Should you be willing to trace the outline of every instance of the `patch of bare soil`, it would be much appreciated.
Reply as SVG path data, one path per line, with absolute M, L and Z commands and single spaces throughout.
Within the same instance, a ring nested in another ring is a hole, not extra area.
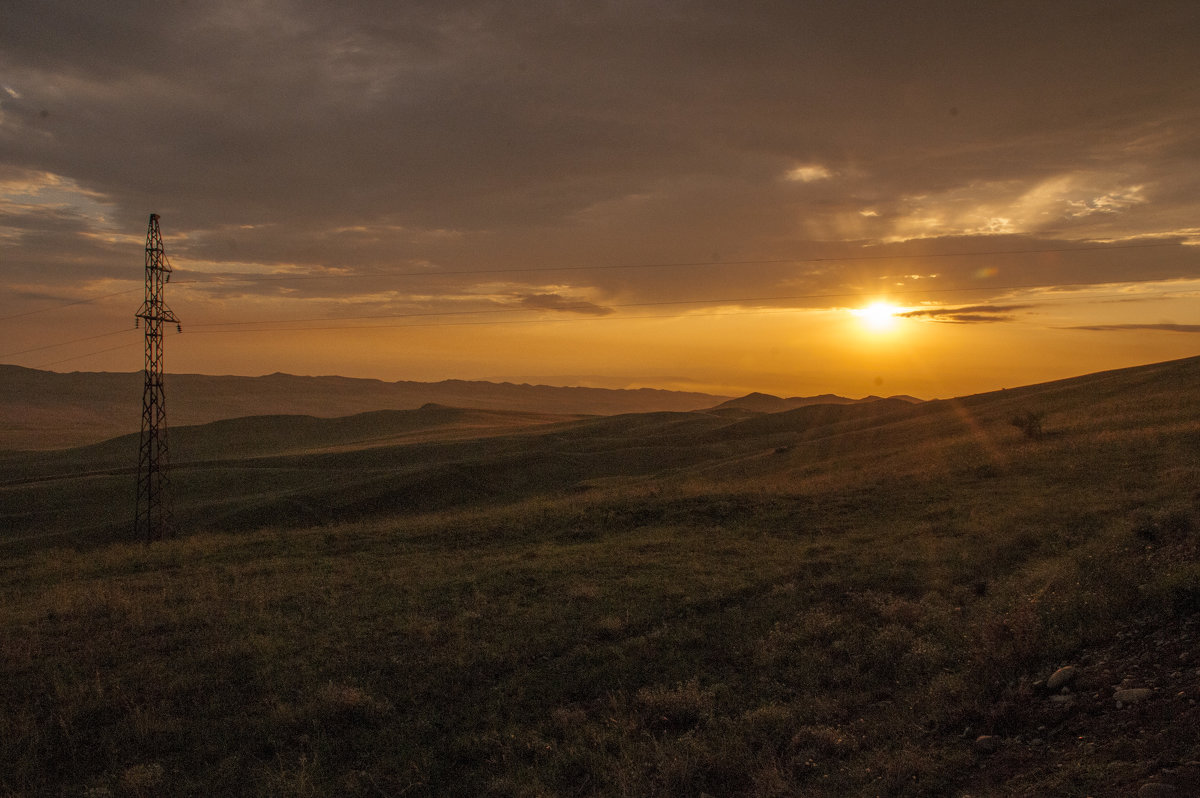
M 963 781 L 961 796 L 1070 796 L 1158 798 L 1200 796 L 1200 613 L 1193 607 L 1190 613 L 1136 618 L 1115 628 L 1109 642 L 1082 650 L 1059 670 L 1010 686 L 997 708 L 993 729 L 965 730 L 963 743 L 975 746 L 975 766 Z

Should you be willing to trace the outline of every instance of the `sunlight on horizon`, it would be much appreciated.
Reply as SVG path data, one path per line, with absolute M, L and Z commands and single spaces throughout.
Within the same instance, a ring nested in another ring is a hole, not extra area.
M 892 332 L 898 324 L 897 314 L 901 312 L 902 308 L 884 301 L 876 301 L 864 307 L 850 310 L 852 314 L 858 317 L 865 328 L 869 331 L 875 333 L 883 333 Z

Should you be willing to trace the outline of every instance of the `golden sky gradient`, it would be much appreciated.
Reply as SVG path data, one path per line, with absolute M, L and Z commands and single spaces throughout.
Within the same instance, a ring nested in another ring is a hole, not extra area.
M 141 340 L 132 319 L 141 302 L 146 217 L 159 212 L 173 276 L 166 297 L 185 329 L 167 337 L 167 371 L 254 375 L 278 371 L 401 380 L 480 379 L 742 393 L 951 396 L 1197 354 L 1200 331 L 1200 88 L 1194 78 L 1199 7 L 1181 2 L 926 4 L 520 3 L 219 2 L 183 7 L 13 0 L 0 27 L 0 362 L 61 371 L 136 371 L 142 367 Z M 876 302 L 892 310 L 863 315 Z

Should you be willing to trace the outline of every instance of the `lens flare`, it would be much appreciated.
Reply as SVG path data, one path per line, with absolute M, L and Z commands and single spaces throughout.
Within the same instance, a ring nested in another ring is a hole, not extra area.
M 861 319 L 865 327 L 873 332 L 887 332 L 894 328 L 898 320 L 896 314 L 902 310 L 898 307 L 884 301 L 877 301 L 865 307 L 851 311 Z

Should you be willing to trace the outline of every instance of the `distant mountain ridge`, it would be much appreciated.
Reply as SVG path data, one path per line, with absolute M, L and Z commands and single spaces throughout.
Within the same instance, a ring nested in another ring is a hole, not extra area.
M 409 410 L 431 404 L 482 410 L 531 412 L 564 415 L 611 415 L 648 412 L 709 410 L 725 413 L 779 413 L 813 405 L 843 405 L 879 401 L 877 396 L 852 399 L 832 394 L 785 398 L 758 392 L 735 398 L 704 393 L 649 389 L 613 389 L 452 380 L 438 382 L 386 381 L 336 376 L 299 376 L 277 372 L 259 377 L 166 374 L 168 418 L 171 426 L 198 425 L 227 419 L 274 415 L 305 415 L 328 419 L 382 410 Z M 83 372 L 61 373 L 0 364 L 0 450 L 47 449 L 87 445 L 140 430 L 143 373 Z M 888 397 L 915 404 L 923 401 L 909 396 Z
M 844 405 L 880 401 L 883 397 L 872 395 L 858 399 L 854 399 L 831 394 L 825 394 L 808 397 L 797 397 L 783 398 L 769 394 L 755 392 L 745 396 L 729 400 L 716 406 L 713 410 L 742 410 L 760 413 L 778 413 L 813 405 Z M 897 395 L 886 398 L 912 404 L 920 404 L 923 400 L 907 395 Z
M 312 377 L 275 373 L 258 377 L 166 374 L 168 420 L 171 426 L 197 425 L 231 418 L 271 415 L 301 415 L 337 417 L 380 410 L 416 409 L 428 404 L 485 410 L 523 411 L 569 415 L 611 415 L 625 413 L 708 409 L 729 397 L 702 393 L 647 389 L 609 389 L 453 380 L 431 383 L 324 376 Z M 60 373 L 0 364 L 0 450 L 57 448 L 85 445 L 140 430 L 143 373 L 82 372 Z
M 1001 474 L 1006 463 L 1054 446 L 1092 441 L 1092 468 L 1108 472 L 1107 460 L 1122 450 L 1107 437 L 1115 429 L 1144 445 L 1150 431 L 1169 430 L 1176 459 L 1190 463 L 1198 441 L 1188 401 L 1200 391 L 1200 357 L 913 405 L 899 398 L 812 404 L 777 413 L 717 409 L 574 416 L 523 411 L 467 409 L 428 404 L 414 409 L 384 410 L 333 418 L 304 415 L 248 416 L 171 429 L 171 465 L 180 494 L 175 509 L 199 529 L 253 528 L 267 524 L 318 524 L 391 513 L 419 513 L 541 496 L 564 496 L 662 478 L 684 486 L 701 479 L 726 484 L 805 484 L 815 457 L 860 480 L 928 473 L 926 442 L 937 441 L 951 461 L 936 466 L 969 484 Z M 9 536 L 51 540 L 68 531 L 81 539 L 126 534 L 138 435 L 136 431 L 92 445 L 48 451 L 0 451 L 0 545 Z M 1044 441 L 1029 441 L 1010 420 L 1030 408 L 1046 415 L 1049 433 Z M 1139 463 L 1120 461 L 1123 468 L 1135 469 Z

